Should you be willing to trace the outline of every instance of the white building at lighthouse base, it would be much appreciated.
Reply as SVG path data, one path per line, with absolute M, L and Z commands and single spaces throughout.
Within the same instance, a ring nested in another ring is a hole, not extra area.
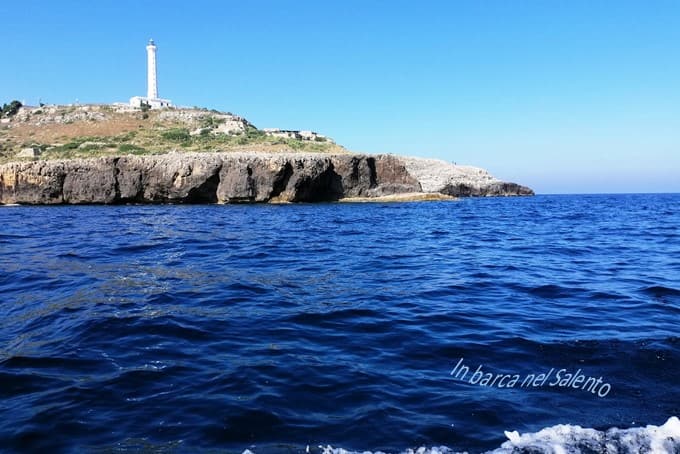
M 135 96 L 130 99 L 130 106 L 137 108 L 143 108 L 145 105 L 152 109 L 171 107 L 172 105 L 171 100 L 163 99 L 158 97 L 157 75 L 157 47 L 152 38 L 146 47 L 147 53 L 147 96 L 145 97 Z
M 144 97 L 138 96 L 130 98 L 130 106 L 137 108 L 141 108 L 143 104 L 147 104 L 151 109 L 157 109 L 161 108 L 172 107 L 172 103 L 169 99 L 153 98 Z

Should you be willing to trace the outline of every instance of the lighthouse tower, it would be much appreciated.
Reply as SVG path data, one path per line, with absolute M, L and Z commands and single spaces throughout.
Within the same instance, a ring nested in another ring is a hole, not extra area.
M 146 47 L 147 53 L 147 97 L 135 96 L 130 99 L 130 105 L 139 108 L 147 104 L 150 108 L 154 109 L 172 106 L 171 100 L 158 98 L 157 77 L 157 47 L 153 39 L 151 39 Z
M 157 48 L 152 38 L 146 47 L 147 51 L 147 88 L 148 86 L 147 95 L 147 99 L 158 99 L 157 81 L 156 58 L 156 52 Z

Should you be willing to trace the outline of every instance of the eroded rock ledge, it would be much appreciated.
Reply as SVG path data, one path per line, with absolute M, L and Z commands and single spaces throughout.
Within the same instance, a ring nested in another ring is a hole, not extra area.
M 113 204 L 136 203 L 233 203 L 333 201 L 349 197 L 378 197 L 402 193 L 435 192 L 456 196 L 479 195 L 532 195 L 533 191 L 522 186 L 497 180 L 490 176 L 479 178 L 478 170 L 458 172 L 457 167 L 441 161 L 402 158 L 391 155 L 322 154 L 200 153 L 193 154 L 174 153 L 165 155 L 22 162 L 8 163 L 0 166 L 0 204 Z M 426 177 L 443 165 L 451 166 L 436 183 Z

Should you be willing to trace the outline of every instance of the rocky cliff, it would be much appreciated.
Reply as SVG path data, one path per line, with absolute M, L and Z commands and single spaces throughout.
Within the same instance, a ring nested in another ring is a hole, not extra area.
M 478 167 L 457 165 L 442 160 L 408 157 L 400 157 L 410 175 L 417 179 L 421 185 L 422 191 L 429 193 L 439 193 L 458 197 L 479 196 L 519 196 L 534 195 L 533 189 L 514 183 L 504 182 L 494 177 L 486 170 Z
M 47 161 L 11 162 L 0 166 L 0 204 L 96 204 L 147 203 L 231 203 L 332 201 L 350 197 L 375 197 L 405 193 L 432 192 L 453 195 L 531 195 L 533 191 L 524 187 L 499 181 L 479 169 L 456 166 L 440 161 L 382 155 L 292 153 L 288 154 L 238 153 L 173 153 L 164 155 L 132 156 Z

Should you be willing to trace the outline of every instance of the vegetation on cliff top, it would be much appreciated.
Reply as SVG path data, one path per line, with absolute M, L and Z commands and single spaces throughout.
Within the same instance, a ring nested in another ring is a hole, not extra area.
M 19 110 L 22 106 L 22 103 L 16 100 L 12 100 L 9 104 L 4 104 L 0 110 L 0 118 L 8 118 L 14 116 Z
M 140 110 L 122 106 L 98 105 L 24 107 L 13 105 L 11 118 L 5 114 L 0 127 L 0 162 L 19 160 L 16 155 L 22 150 L 29 148 L 40 150 L 40 159 L 61 159 L 104 156 L 159 154 L 175 151 L 179 152 L 226 151 L 285 152 L 293 151 L 342 153 L 348 150 L 321 136 L 311 140 L 298 137 L 276 137 L 256 128 L 246 120 L 233 114 L 198 108 L 188 109 Z

